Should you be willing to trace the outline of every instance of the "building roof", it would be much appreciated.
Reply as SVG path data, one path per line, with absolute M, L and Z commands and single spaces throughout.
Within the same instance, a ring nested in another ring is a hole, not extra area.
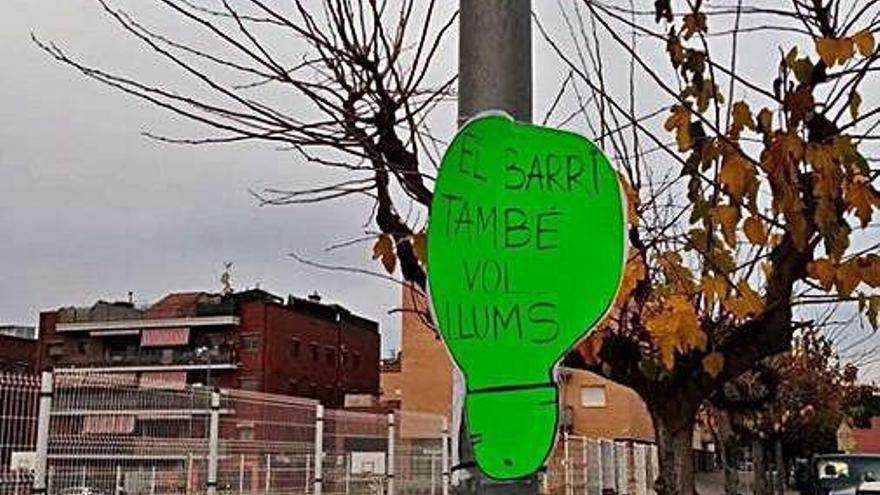
M 12 325 L 0 325 L 0 335 L 15 337 L 19 338 L 35 340 L 37 337 L 36 328 L 32 326 Z
M 346 308 L 337 304 L 326 304 L 317 299 L 312 296 L 306 299 L 290 296 L 288 299 L 288 306 L 295 308 L 311 316 L 331 323 L 344 324 L 352 324 L 368 330 L 378 331 L 378 323 L 372 320 L 353 314 Z
M 170 293 L 149 307 L 145 313 L 145 317 L 150 319 L 161 318 L 196 316 L 198 304 L 208 295 L 204 292 L 178 292 L 176 293 Z

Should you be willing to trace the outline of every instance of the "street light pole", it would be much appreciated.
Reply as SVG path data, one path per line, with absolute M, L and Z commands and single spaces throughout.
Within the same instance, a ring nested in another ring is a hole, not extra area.
M 460 126 L 481 112 L 489 110 L 502 110 L 520 122 L 530 122 L 532 117 L 532 76 L 531 0 L 460 0 L 459 25 L 458 122 Z M 475 494 L 537 495 L 539 486 L 536 477 L 508 482 L 500 482 L 487 479 L 474 465 L 472 449 L 461 417 L 464 394 L 464 383 L 457 369 L 453 384 L 453 406 L 458 432 L 458 463 L 467 473 L 466 479 L 456 488 L 456 493 Z

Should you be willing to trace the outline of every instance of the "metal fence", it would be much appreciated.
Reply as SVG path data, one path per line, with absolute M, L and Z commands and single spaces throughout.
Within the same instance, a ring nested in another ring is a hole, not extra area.
M 214 390 L 203 387 L 141 380 L 131 376 L 79 372 L 36 376 L 0 375 L 0 495 L 110 495 L 365 494 L 449 495 L 450 444 L 447 420 L 442 416 L 398 410 L 388 415 L 325 409 L 314 400 L 237 390 Z M 656 449 L 651 445 L 563 436 L 550 458 L 541 483 L 545 494 L 647 495 L 656 471 Z
M 30 453 L 36 444 L 39 391 L 39 380 L 37 376 L 0 373 L 0 494 L 28 494 L 33 481 L 31 468 L 33 457 Z
M 543 492 L 549 495 L 602 495 L 608 493 L 614 493 L 620 495 L 646 495 L 653 492 L 650 481 L 656 478 L 657 466 L 656 446 L 649 444 L 630 442 L 613 442 L 609 440 L 584 438 L 565 434 L 562 437 L 551 455 L 543 481 Z

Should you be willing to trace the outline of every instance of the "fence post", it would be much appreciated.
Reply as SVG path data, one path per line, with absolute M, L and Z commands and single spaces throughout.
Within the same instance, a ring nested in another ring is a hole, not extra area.
M 441 463 L 442 463 L 441 495 L 449 495 L 450 475 L 450 463 L 449 458 L 450 442 L 449 427 L 448 420 L 444 415 L 443 421 Z
M 436 495 L 436 456 L 433 452 L 430 455 L 430 495 Z
M 207 488 L 207 495 L 216 495 L 217 484 L 219 445 L 219 422 L 220 392 L 216 390 L 211 393 L 209 434 L 208 445 Z
M 187 470 L 186 481 L 186 495 L 190 495 L 192 491 L 193 466 L 193 455 L 191 452 L 187 454 L 187 465 L 186 472 Z
M 316 495 L 321 495 L 323 488 L 323 452 L 324 408 L 321 404 L 317 405 L 315 425 L 315 439 L 314 476 L 313 493 Z
M 245 461 L 244 454 L 240 454 L 239 473 L 239 492 L 241 495 L 244 491 L 244 465 Z
M 41 384 L 39 398 L 39 406 L 37 427 L 36 456 L 34 467 L 34 475 L 32 489 L 33 495 L 40 495 L 46 493 L 47 489 L 47 476 L 49 435 L 50 419 L 54 386 L 53 375 L 50 371 L 44 371 L 41 376 Z
M 120 465 L 116 465 L 115 478 L 114 495 L 120 495 L 122 491 L 122 469 Z
M 271 453 L 266 454 L 266 471 L 264 483 L 264 493 L 269 493 L 271 486 L 271 474 L 272 476 L 271 468 L 272 470 L 271 461 Z
M 571 463 L 569 433 L 565 430 L 563 433 L 563 454 L 564 452 L 563 466 L 564 486 L 565 484 L 564 493 L 567 495 L 572 495 L 570 461 Z
M 387 495 L 395 495 L 395 484 L 394 479 L 395 471 L 394 467 L 395 459 L 395 415 L 393 412 L 388 414 L 388 448 L 386 472 L 387 486 Z
M 344 472 L 345 478 L 344 477 L 345 489 L 345 494 L 349 495 L 350 491 L 350 485 L 351 475 L 350 471 L 351 465 L 351 454 L 347 452 L 344 456 L 345 462 Z
M 588 479 L 588 445 L 586 437 L 581 437 L 582 450 L 583 470 L 582 477 L 583 475 L 583 485 L 584 489 L 583 491 L 585 495 L 588 494 L 588 486 L 589 488 Z
M 306 453 L 305 460 L 305 480 L 304 493 L 308 494 L 311 484 L 310 480 L 311 472 L 311 456 Z

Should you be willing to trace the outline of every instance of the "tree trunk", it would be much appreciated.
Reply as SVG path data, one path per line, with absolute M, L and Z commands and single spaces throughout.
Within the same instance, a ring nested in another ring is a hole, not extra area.
M 653 397 L 648 400 L 660 400 L 659 404 L 648 403 L 654 425 L 658 453 L 659 475 L 654 484 L 657 495 L 683 495 L 695 493 L 693 446 L 693 433 L 696 420 L 696 411 L 699 404 L 693 405 L 683 398 L 666 396 L 662 398 Z
M 717 420 L 716 439 L 721 459 L 724 476 L 725 495 L 739 495 L 740 487 L 740 482 L 738 469 L 738 451 L 739 447 L 736 436 L 731 424 L 730 413 L 719 409 L 715 409 L 715 416 Z
M 753 467 L 754 481 L 754 495 L 772 495 L 771 485 L 768 481 L 767 470 L 768 460 L 766 454 L 764 445 L 761 439 L 754 439 L 752 446 Z

